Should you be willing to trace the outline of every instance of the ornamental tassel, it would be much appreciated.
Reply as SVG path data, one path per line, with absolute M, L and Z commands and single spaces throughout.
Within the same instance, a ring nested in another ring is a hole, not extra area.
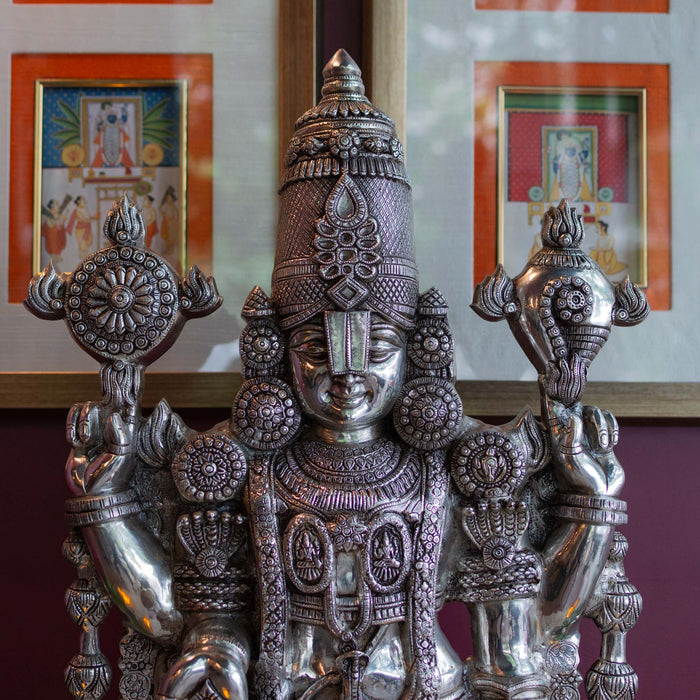
M 75 566 L 78 572 L 78 577 L 66 591 L 65 601 L 67 612 L 76 624 L 81 627 L 80 650 L 69 662 L 65 671 L 65 684 L 70 694 L 77 700 L 98 700 L 105 695 L 111 683 L 112 671 L 109 662 L 101 652 L 99 645 L 98 629 L 108 614 L 112 604 L 97 576 L 89 551 L 79 531 L 72 529 L 64 543 L 63 550 L 64 557 Z
M 586 676 L 585 683 L 586 694 L 589 700 L 633 700 L 638 690 L 638 678 L 632 667 L 626 662 L 626 634 L 636 623 L 641 612 L 642 600 L 637 588 L 628 581 L 624 568 L 623 560 L 628 550 L 627 539 L 620 533 L 616 531 L 608 562 L 610 572 L 604 585 L 602 598 L 599 604 L 590 614 L 603 635 L 600 656 L 593 665 Z

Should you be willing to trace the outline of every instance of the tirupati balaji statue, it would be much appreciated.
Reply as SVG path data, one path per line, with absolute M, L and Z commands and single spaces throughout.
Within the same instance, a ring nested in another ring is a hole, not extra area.
M 68 419 L 69 442 L 66 555 L 80 572 L 66 597 L 69 612 L 82 629 L 81 648 L 66 670 L 66 684 L 74 698 L 98 699 L 110 684 L 111 670 L 98 645 L 97 629 L 113 603 L 124 613 L 127 629 L 121 647 L 119 689 L 124 699 L 295 699 L 502 698 L 567 700 L 578 697 L 578 625 L 583 616 L 593 617 L 604 635 L 601 654 L 585 680 L 589 699 L 634 698 L 638 680 L 625 658 L 624 636 L 639 615 L 641 600 L 621 565 L 628 545 L 614 527 L 626 521 L 622 470 L 613 451 L 619 432 L 612 414 L 580 403 L 589 366 L 614 325 L 633 325 L 649 313 L 645 298 L 628 280 L 614 287 L 581 248 L 582 220 L 564 199 L 544 216 L 541 248 L 513 280 L 500 267 L 476 288 L 473 309 L 487 320 L 505 319 L 539 373 L 542 401 L 540 421 L 527 409 L 506 425 L 492 426 L 464 416 L 452 375 L 453 344 L 445 299 L 436 288 L 419 295 L 412 229 L 411 191 L 392 121 L 367 100 L 357 65 L 342 49 L 327 63 L 321 101 L 299 119 L 285 159 L 271 297 L 255 286 L 241 311 L 247 323 L 240 340 L 244 380 L 229 419 L 204 432 L 191 431 L 163 400 L 146 419 L 140 405 L 144 368 L 172 345 L 185 320 L 213 312 L 221 302 L 214 281 L 193 267 L 183 279 L 160 257 L 144 247 L 144 218 L 125 194 L 104 223 L 111 246 L 87 256 L 72 274 L 57 275 L 51 267 L 31 283 L 26 305 L 40 317 L 65 318 L 76 341 L 101 363 L 103 402 L 73 406 Z M 463 663 L 438 627 L 437 612 L 450 600 L 463 602 L 470 611 L 474 656 Z

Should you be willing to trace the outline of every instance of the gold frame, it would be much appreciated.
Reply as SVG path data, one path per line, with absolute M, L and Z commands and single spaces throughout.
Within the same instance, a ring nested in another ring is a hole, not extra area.
M 151 80 L 143 79 L 111 80 L 69 79 L 58 78 L 35 80 L 34 150 L 33 219 L 32 262 L 32 275 L 41 274 L 41 221 L 43 166 L 42 167 L 44 88 L 125 88 L 178 87 L 181 95 L 180 110 L 180 189 L 181 193 L 179 211 L 181 227 L 178 251 L 180 263 L 178 271 L 182 276 L 187 268 L 186 254 L 187 250 L 187 135 L 188 81 L 184 79 L 157 79 Z
M 631 280 L 643 287 L 648 286 L 648 266 L 647 175 L 647 88 L 587 87 L 529 86 L 505 85 L 498 87 L 498 114 L 497 177 L 497 261 L 503 265 L 505 244 L 504 228 L 506 192 L 505 139 L 501 137 L 505 132 L 505 103 L 507 94 L 604 95 L 631 95 L 639 98 L 639 109 L 637 114 L 639 122 L 638 147 L 639 167 L 638 178 L 640 235 L 639 258 L 639 279 Z M 537 110 L 543 112 L 561 113 L 561 110 L 544 108 Z M 587 110 L 575 110 L 578 114 Z

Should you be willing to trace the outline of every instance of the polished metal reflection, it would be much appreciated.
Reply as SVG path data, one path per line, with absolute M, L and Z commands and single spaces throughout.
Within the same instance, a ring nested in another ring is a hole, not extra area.
M 625 637 L 641 611 L 641 598 L 623 571 L 627 542 L 614 528 L 627 520 L 620 494 L 625 478 L 614 452 L 619 430 L 611 413 L 581 403 L 589 366 L 614 326 L 638 323 L 649 313 L 643 294 L 628 281 L 614 287 L 581 248 L 582 220 L 566 200 L 548 210 L 543 222 L 543 247 L 512 280 L 501 267 L 476 288 L 473 308 L 487 320 L 505 319 L 540 375 L 541 421 L 528 410 L 499 427 L 465 417 L 453 383 L 453 345 L 445 300 L 436 288 L 419 295 L 412 234 L 411 193 L 392 121 L 367 100 L 357 64 L 341 49 L 326 66 L 322 101 L 299 119 L 285 161 L 272 296 L 255 286 L 241 311 L 247 324 L 240 341 L 244 380 L 229 419 L 204 432 L 192 431 L 163 400 L 146 419 L 140 413 L 144 369 L 172 345 L 185 320 L 211 313 L 221 302 L 214 282 L 194 267 L 184 279 L 144 245 L 144 220 L 126 195 L 114 205 L 104 228 L 112 245 L 87 257 L 71 276 L 48 269 L 31 283 L 26 304 L 41 318 L 65 318 L 82 349 L 102 361 L 103 402 L 76 405 L 69 414 L 67 435 L 72 448 L 66 467 L 68 537 L 63 551 L 79 572 L 66 597 L 68 611 L 82 630 L 81 647 L 65 673 L 73 697 L 95 700 L 106 693 L 113 672 L 98 645 L 98 628 L 114 602 L 128 625 L 120 650 L 120 693 L 131 700 L 228 700 L 232 698 L 380 700 L 407 698 L 557 700 L 579 698 L 578 648 L 580 619 L 592 616 L 603 635 L 601 655 L 585 678 L 587 698 L 633 700 L 638 681 L 625 656 Z M 469 608 L 474 655 L 463 663 L 439 628 L 437 613 L 451 599 Z

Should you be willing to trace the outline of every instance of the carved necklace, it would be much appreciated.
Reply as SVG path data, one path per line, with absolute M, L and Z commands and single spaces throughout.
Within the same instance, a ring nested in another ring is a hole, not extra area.
M 417 492 L 420 486 L 420 459 L 411 452 L 401 455 L 401 447 L 385 437 L 365 445 L 349 447 L 313 441 L 299 441 L 279 460 L 275 471 L 280 488 L 278 492 L 288 504 L 323 513 L 352 510 L 365 512 L 377 506 L 405 500 Z

